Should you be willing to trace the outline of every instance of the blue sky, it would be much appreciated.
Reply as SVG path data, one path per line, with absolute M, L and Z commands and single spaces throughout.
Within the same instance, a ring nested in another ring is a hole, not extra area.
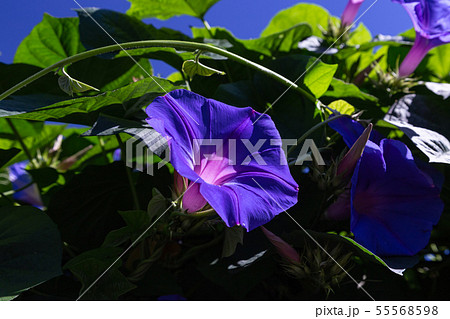
M 228 29 L 239 38 L 257 38 L 273 16 L 279 11 L 301 2 L 315 3 L 324 7 L 334 15 L 340 16 L 348 0 L 322 0 L 308 1 L 286 0 L 221 0 L 209 10 L 205 18 L 211 26 L 221 26 Z M 77 15 L 70 9 L 79 7 L 73 0 L 11 0 L 7 5 L 3 4 L 0 14 L 0 62 L 7 63 L 12 63 L 15 50 L 21 41 L 41 19 L 45 12 L 57 17 L 68 17 Z M 411 28 L 412 24 L 407 14 L 401 6 L 388 0 L 378 0 L 369 11 L 365 14 L 361 20 L 374 34 L 397 34 Z M 165 21 L 161 21 L 154 19 L 146 19 L 146 23 L 151 23 L 158 27 L 167 27 L 179 30 L 190 35 L 189 26 L 202 26 L 201 22 L 192 17 L 176 17 Z M 130 4 L 125 0 L 76 0 L 79 4 L 85 7 L 97 7 L 124 12 L 129 8 Z M 154 65 L 156 73 L 166 75 L 171 72 L 159 63 Z M 375 0 L 366 0 L 361 9 L 360 13 L 364 12 Z

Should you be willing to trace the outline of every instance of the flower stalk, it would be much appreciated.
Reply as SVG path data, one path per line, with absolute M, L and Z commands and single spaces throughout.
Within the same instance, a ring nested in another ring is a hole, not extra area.
M 428 39 L 421 36 L 417 34 L 415 42 L 413 46 L 405 58 L 402 62 L 399 69 L 399 77 L 406 77 L 413 73 L 427 54 L 433 47 Z
M 355 19 L 360 7 L 362 4 L 364 0 L 349 0 L 346 7 L 343 12 L 342 16 L 341 17 L 341 23 L 342 27 L 346 27 L 352 25 L 352 24 Z

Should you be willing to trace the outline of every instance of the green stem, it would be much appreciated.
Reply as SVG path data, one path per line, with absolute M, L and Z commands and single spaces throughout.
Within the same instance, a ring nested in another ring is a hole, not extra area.
M 16 137 L 28 159 L 29 159 L 31 165 L 34 166 L 33 162 L 33 158 L 29 150 L 23 141 L 23 140 L 15 126 L 11 120 L 12 119 L 6 118 L 6 121 L 10 127 Z
M 127 166 L 126 167 L 126 172 L 128 180 L 132 194 L 133 199 L 135 208 L 136 210 L 140 210 L 139 198 L 138 197 L 136 189 L 132 178 L 132 173 L 131 169 Z M 117 134 L 115 135 L 118 141 L 120 148 L 121 148 L 122 156 L 126 156 L 125 155 L 126 150 L 121 137 Z
M 348 116 L 347 114 L 340 114 L 329 118 L 326 120 L 317 124 L 311 128 L 306 132 L 297 140 L 297 144 L 292 146 L 287 152 L 287 156 L 288 155 L 300 145 L 307 137 L 318 129 L 330 122 L 343 117 Z
M 231 76 L 230 71 L 226 62 L 225 61 L 221 61 L 221 65 L 223 66 L 224 70 L 229 82 L 232 83 L 233 81 Z M 201 18 L 201 20 L 212 40 L 213 38 L 214 40 L 214 36 L 213 34 L 210 26 L 208 22 L 203 18 Z
M 198 50 L 207 51 L 221 55 L 255 70 L 262 73 L 288 87 L 297 91 L 314 103 L 318 102 L 316 98 L 293 82 L 279 74 L 267 68 L 226 50 L 209 44 L 184 41 L 168 40 L 148 40 L 144 41 L 138 41 L 112 45 L 103 47 L 80 53 L 62 60 L 38 72 L 4 92 L 0 96 L 0 100 L 2 100 L 34 81 L 55 70 L 69 64 L 77 62 L 91 57 L 110 52 L 116 51 L 133 49 L 145 47 L 168 47 L 183 50 L 193 51 Z
M 101 149 L 101 153 L 104 158 L 107 164 L 108 162 L 109 164 L 109 160 L 104 146 L 105 146 L 104 141 L 101 136 L 97 136 L 99 141 L 99 144 Z

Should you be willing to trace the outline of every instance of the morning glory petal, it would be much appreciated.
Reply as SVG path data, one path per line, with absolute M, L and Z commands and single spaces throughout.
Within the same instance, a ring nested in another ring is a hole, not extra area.
M 268 115 L 262 115 L 249 107 L 237 108 L 196 94 L 185 90 L 177 90 L 156 99 L 147 109 L 148 122 L 156 130 L 168 139 L 171 152 L 171 162 L 178 174 L 196 183 L 183 199 L 183 207 L 192 212 L 204 206 L 206 200 L 228 226 L 241 225 L 249 231 L 270 221 L 274 216 L 291 207 L 297 202 L 298 186 L 291 176 L 280 141 L 280 136 L 273 122 Z M 216 140 L 220 141 L 219 152 L 217 145 L 201 146 L 199 140 L 212 142 Z M 279 143 L 271 143 L 274 139 Z
M 379 256 L 414 255 L 426 246 L 429 240 L 432 227 L 438 222 L 443 208 L 443 204 L 439 197 L 439 190 L 418 168 L 409 149 L 399 141 L 383 139 L 380 146 L 373 143 L 367 145 L 364 153 L 352 179 L 352 208 L 351 231 L 355 234 L 355 240 Z
M 361 136 L 365 129 L 362 124 L 361 124 L 355 120 L 348 116 L 343 117 L 339 118 L 328 123 L 329 126 L 343 137 L 344 141 L 348 147 L 352 147 L 360 136 Z M 382 138 L 380 134 L 373 129 L 371 133 L 369 138 L 373 143 L 379 144 Z

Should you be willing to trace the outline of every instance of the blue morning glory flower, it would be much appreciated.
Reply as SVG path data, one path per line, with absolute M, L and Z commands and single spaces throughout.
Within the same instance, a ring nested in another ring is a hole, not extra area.
M 422 60 L 431 49 L 435 47 L 446 43 L 450 43 L 450 0 L 391 0 L 401 4 L 406 10 L 412 19 L 416 33 L 416 37 L 414 45 L 400 66 L 399 76 L 408 76 L 415 70 Z
M 240 224 L 249 231 L 268 222 L 276 215 L 297 203 L 298 186 L 291 175 L 280 143 L 280 135 L 270 117 L 259 113 L 249 107 L 241 108 L 230 106 L 185 90 L 176 90 L 156 99 L 146 109 L 148 123 L 168 140 L 171 154 L 171 162 L 178 174 L 188 180 L 187 190 L 182 199 L 182 206 L 189 213 L 199 211 L 208 203 L 229 227 Z M 273 139 L 279 143 L 272 143 Z
M 21 161 L 23 162 L 16 163 L 10 166 L 8 170 L 9 172 L 9 180 L 12 182 L 13 190 L 17 190 L 31 183 L 32 182 L 32 178 L 25 169 L 29 161 Z M 41 198 L 39 190 L 36 184 L 31 184 L 30 186 L 20 191 L 14 193 L 13 198 L 16 200 L 36 207 L 42 209 L 44 205 Z
M 380 139 L 373 131 L 371 137 L 367 143 L 362 156 L 356 167 L 352 177 L 350 198 L 351 214 L 351 229 L 357 242 L 379 256 L 411 256 L 416 254 L 428 244 L 432 228 L 438 222 L 443 209 L 443 204 L 439 196 L 441 187 L 430 176 L 418 167 L 408 147 L 400 141 L 388 139 Z M 351 147 L 355 142 L 364 129 L 362 125 L 348 117 L 344 117 L 328 123 L 331 127 L 342 135 L 347 145 Z

